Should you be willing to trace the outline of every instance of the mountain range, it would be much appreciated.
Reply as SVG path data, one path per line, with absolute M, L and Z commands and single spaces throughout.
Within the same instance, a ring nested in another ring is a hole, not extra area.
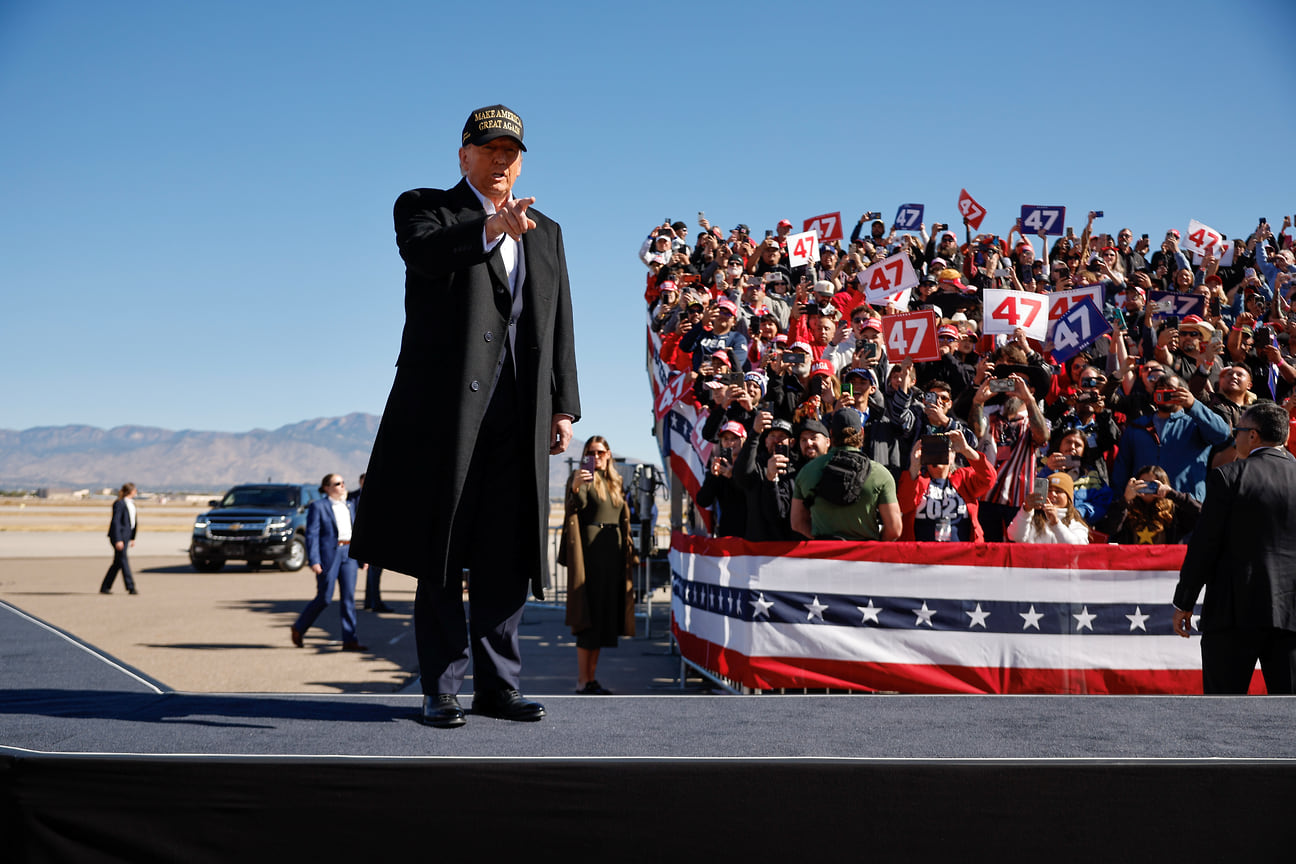
M 246 482 L 316 482 L 328 472 L 341 473 L 351 484 L 366 467 L 380 418 L 359 412 L 337 417 L 306 420 L 272 430 L 258 429 L 239 433 L 193 430 L 173 430 L 140 426 L 120 426 L 109 429 L 78 425 L 0 431 L 0 489 L 115 487 L 129 480 L 145 491 L 220 491 L 231 485 Z M 579 458 L 579 442 L 564 455 L 550 459 L 550 495 L 561 495 L 561 486 L 569 474 L 568 457 Z

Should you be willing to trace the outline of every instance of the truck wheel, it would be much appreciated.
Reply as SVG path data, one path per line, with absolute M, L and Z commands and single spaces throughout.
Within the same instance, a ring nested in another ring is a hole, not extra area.
M 304 540 L 300 535 L 294 535 L 290 542 L 288 556 L 276 562 L 280 570 L 290 572 L 299 570 L 304 566 L 306 558 L 306 552 Z

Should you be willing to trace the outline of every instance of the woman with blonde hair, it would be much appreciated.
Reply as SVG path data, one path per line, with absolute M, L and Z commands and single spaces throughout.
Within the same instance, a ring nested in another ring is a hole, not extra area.
M 572 475 L 567 485 L 563 533 L 558 562 L 568 569 L 566 620 L 576 638 L 578 663 L 577 694 L 610 695 L 595 677 L 598 658 L 602 647 L 615 647 L 619 636 L 634 636 L 634 601 L 630 583 L 630 569 L 635 559 L 630 532 L 630 513 L 624 494 L 622 477 L 615 468 L 607 439 L 597 435 L 588 438 L 583 448 L 581 466 Z
M 1008 539 L 1015 543 L 1060 544 L 1084 545 L 1089 543 L 1089 528 L 1074 505 L 1074 482 L 1069 474 L 1059 472 L 1048 476 L 1048 493 L 1042 498 L 1034 494 L 1028 496 L 1025 503 L 1008 528 Z

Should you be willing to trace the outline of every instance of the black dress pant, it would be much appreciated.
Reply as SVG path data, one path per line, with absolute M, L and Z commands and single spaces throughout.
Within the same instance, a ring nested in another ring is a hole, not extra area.
M 1296 632 L 1273 628 L 1255 629 L 1235 627 L 1205 632 L 1202 637 L 1201 647 L 1203 662 L 1203 691 L 1207 694 L 1229 694 L 1240 695 L 1247 694 L 1257 660 L 1261 665 L 1262 673 L 1268 694 L 1296 694 Z
M 415 602 L 415 626 L 423 692 L 427 695 L 458 693 L 467 674 L 471 655 L 474 692 L 519 688 L 521 663 L 518 629 L 529 590 L 532 571 L 537 565 L 534 549 L 538 515 L 535 504 L 532 418 L 520 416 L 511 359 L 507 356 L 479 434 L 452 529 L 445 586 L 433 575 L 419 579 Z M 469 607 L 465 616 L 461 572 L 468 570 Z
M 114 558 L 101 584 L 101 592 L 110 591 L 115 581 L 117 573 L 121 572 L 124 584 L 128 591 L 135 591 L 135 585 L 127 553 L 129 546 L 129 542 L 123 542 L 123 548 L 119 550 L 114 547 Z

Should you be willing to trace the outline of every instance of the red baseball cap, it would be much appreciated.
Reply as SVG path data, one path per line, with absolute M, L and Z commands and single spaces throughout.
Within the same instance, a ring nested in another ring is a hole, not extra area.
M 729 421 L 721 426 L 719 433 L 730 432 L 739 436 L 740 438 L 745 439 L 748 434 L 746 428 L 741 424 L 736 421 Z

